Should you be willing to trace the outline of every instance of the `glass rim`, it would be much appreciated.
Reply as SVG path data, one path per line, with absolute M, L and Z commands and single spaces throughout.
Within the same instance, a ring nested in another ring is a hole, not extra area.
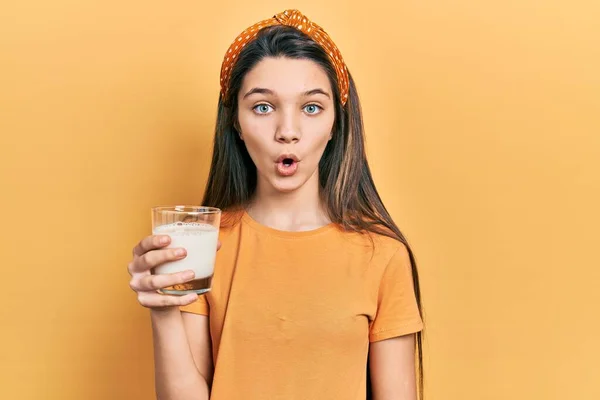
M 222 212 L 220 208 L 206 206 L 184 205 L 174 205 L 168 206 L 163 205 L 159 206 L 155 206 L 151 207 L 151 212 L 164 212 L 179 213 L 212 214 L 218 214 Z

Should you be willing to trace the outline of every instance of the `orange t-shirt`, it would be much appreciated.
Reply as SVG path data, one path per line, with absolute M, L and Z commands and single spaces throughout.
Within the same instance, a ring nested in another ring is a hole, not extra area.
M 366 395 L 366 367 L 369 343 L 420 331 L 423 325 L 418 310 L 412 283 L 411 269 L 406 247 L 398 241 L 381 235 L 372 234 L 374 248 L 366 235 L 342 231 L 334 223 L 312 231 L 294 232 L 279 231 L 260 224 L 245 213 L 239 223 L 220 232 L 222 247 L 218 253 L 211 291 L 189 306 L 181 307 L 182 311 L 209 316 L 215 370 L 211 395 L 212 400 L 263 400 L 323 399 L 364 400 Z

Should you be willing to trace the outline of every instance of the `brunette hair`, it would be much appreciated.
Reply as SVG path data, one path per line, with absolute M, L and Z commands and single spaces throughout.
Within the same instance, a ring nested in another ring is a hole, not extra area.
M 415 294 L 420 314 L 423 319 L 419 279 L 415 259 L 409 244 L 387 211 L 375 187 L 365 153 L 364 130 L 360 102 L 354 81 L 349 73 L 349 96 L 346 104 L 342 107 L 335 69 L 322 47 L 305 34 L 294 28 L 280 25 L 262 29 L 254 40 L 247 44 L 240 54 L 232 70 L 226 97 L 221 96 L 219 100 L 211 168 L 202 204 L 230 211 L 241 210 L 251 201 L 257 185 L 257 170 L 237 132 L 237 98 L 244 76 L 259 62 L 266 57 L 285 57 L 295 59 L 308 59 L 318 64 L 328 75 L 334 95 L 335 119 L 332 138 L 327 145 L 319 164 L 320 195 L 330 220 L 346 230 L 364 233 L 377 233 L 396 239 L 405 245 L 409 253 Z M 418 392 L 423 400 L 423 332 L 417 332 L 416 337 Z M 369 372 L 367 372 L 367 400 L 372 398 Z

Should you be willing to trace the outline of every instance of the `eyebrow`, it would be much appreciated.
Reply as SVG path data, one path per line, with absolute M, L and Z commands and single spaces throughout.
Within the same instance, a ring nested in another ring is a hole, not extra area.
M 243 99 L 244 99 L 253 94 L 263 94 L 274 95 L 274 92 L 270 90 L 265 88 L 255 87 L 246 93 L 243 97 Z
M 331 98 L 330 94 L 323 90 L 324 89 L 317 88 L 308 91 L 302 94 L 303 96 L 307 97 L 315 94 L 319 94 L 324 95 L 329 98 Z
M 275 95 L 275 94 L 272 90 L 265 88 L 255 87 L 247 92 L 243 97 L 243 99 L 247 98 L 249 96 L 254 94 L 258 94 Z M 307 97 L 312 95 L 319 94 L 323 95 L 329 98 L 331 98 L 330 94 L 323 90 L 324 89 L 317 88 L 305 92 L 301 94 L 303 97 Z

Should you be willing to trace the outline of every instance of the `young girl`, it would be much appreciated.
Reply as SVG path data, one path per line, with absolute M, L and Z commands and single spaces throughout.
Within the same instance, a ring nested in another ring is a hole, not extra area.
M 421 313 L 418 277 L 410 247 L 384 207 L 375 188 L 365 155 L 361 110 L 355 84 L 335 44 L 321 28 L 296 10 L 288 10 L 245 30 L 227 50 L 221 72 L 221 88 L 211 171 L 202 205 L 217 207 L 224 211 L 212 291 L 204 295 L 169 296 L 157 293 L 157 289 L 193 280 L 193 271 L 167 275 L 151 275 L 150 270 L 158 265 L 185 257 L 184 249 L 164 249 L 170 242 L 169 236 L 149 236 L 135 247 L 129 270 L 132 276 L 130 284 L 142 305 L 151 309 L 154 344 L 156 392 L 159 399 L 253 400 L 258 399 L 392 399 L 413 400 L 417 398 L 416 370 L 422 378 Z M 415 343 L 419 362 L 415 369 Z

